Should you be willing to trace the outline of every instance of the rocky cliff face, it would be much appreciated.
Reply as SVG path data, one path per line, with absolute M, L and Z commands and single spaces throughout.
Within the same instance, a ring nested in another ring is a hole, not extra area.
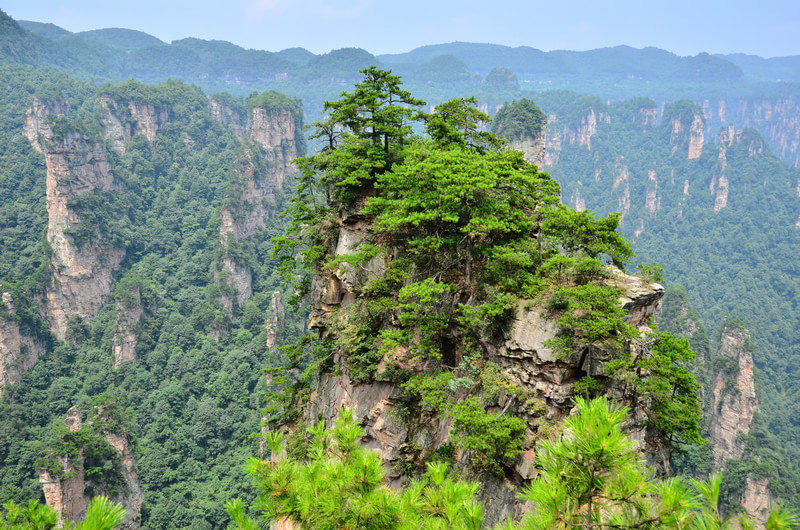
M 740 102 L 739 113 L 744 126 L 756 128 L 767 138 L 773 150 L 783 159 L 795 167 L 800 167 L 800 103 L 789 97 L 775 100 L 756 100 L 751 102 L 745 101 Z
M 710 391 L 709 423 L 710 439 L 714 446 L 714 458 L 716 466 L 721 468 L 727 460 L 741 457 L 745 445 L 736 436 L 740 433 L 746 434 L 749 430 L 754 414 L 758 409 L 758 401 L 756 395 L 753 376 L 753 364 L 749 331 L 738 327 L 728 326 L 723 332 L 716 354 L 717 364 L 722 367 L 715 374 L 712 380 Z
M 525 155 L 525 159 L 529 162 L 534 164 L 540 168 L 544 167 L 546 160 L 546 126 L 541 134 L 532 138 L 525 138 L 513 141 L 509 144 L 511 148 L 522 151 Z
M 91 499 L 84 494 L 85 484 L 83 462 L 83 453 L 81 448 L 76 459 L 71 460 L 66 456 L 56 457 L 62 467 L 58 474 L 53 475 L 45 469 L 38 470 L 40 484 L 41 484 L 47 505 L 53 508 L 58 515 L 60 523 L 65 520 L 76 520 L 81 519 L 85 516 L 88 504 Z M 71 431 L 79 431 L 82 427 L 80 415 L 80 410 L 76 407 L 71 407 L 67 413 L 64 425 Z
M 270 167 L 270 171 L 274 184 L 278 189 L 282 186 L 285 179 L 296 171 L 291 161 L 300 155 L 300 147 L 296 141 L 297 133 L 295 116 L 291 110 L 269 110 L 256 108 L 251 111 L 249 126 L 249 135 L 252 140 L 262 146 L 266 151 L 266 159 Z
M 356 384 L 343 357 L 335 351 L 332 371 L 321 374 L 305 410 L 306 418 L 312 422 L 322 417 L 329 425 L 343 407 L 351 408 L 365 430 L 364 443 L 378 452 L 385 462 L 390 484 L 397 487 L 408 478 L 405 473 L 438 450 L 452 446 L 453 419 L 422 410 L 408 398 L 397 383 L 385 381 Z M 590 356 L 557 357 L 546 343 L 559 333 L 559 326 L 545 309 L 521 300 L 503 339 L 481 344 L 487 360 L 497 365 L 503 377 L 526 392 L 529 397 L 523 404 L 513 399 L 495 397 L 484 405 L 493 412 L 507 411 L 527 420 L 528 429 L 527 440 L 534 440 L 545 422 L 556 421 L 570 412 L 575 382 L 583 375 L 605 377 L 603 366 L 612 354 L 597 351 Z M 311 327 L 319 329 L 322 336 L 332 331 L 325 327 L 333 312 L 355 302 L 368 279 L 381 275 L 387 266 L 381 258 L 375 258 L 360 268 L 345 266 L 314 278 L 311 296 Z M 534 443 L 530 442 L 518 457 L 503 462 L 507 471 L 505 477 L 487 474 L 480 474 L 481 488 L 477 497 L 485 504 L 487 522 L 493 522 L 519 515 L 523 509 L 517 497 L 520 487 L 536 475 Z M 614 270 L 608 282 L 623 289 L 624 295 L 619 302 L 628 312 L 627 321 L 636 326 L 644 326 L 657 309 L 664 291 L 662 287 Z M 669 467 L 669 448 L 660 437 L 645 427 L 642 403 L 629 414 L 628 429 L 652 463 L 663 470 Z M 369 224 L 360 215 L 350 214 L 341 218 L 334 256 L 354 252 L 369 230 Z M 394 359 L 401 369 L 417 374 L 426 370 L 425 361 L 411 359 L 401 351 L 396 351 Z M 458 449 L 455 456 L 456 465 L 469 475 L 469 455 Z M 625 394 L 622 388 L 612 388 L 611 392 L 621 397 Z M 385 358 L 378 367 L 379 374 L 389 363 Z
M 733 125 L 730 125 L 719 133 L 719 165 L 710 182 L 710 191 L 714 198 L 714 211 L 718 211 L 727 206 L 731 185 L 728 176 L 728 165 L 729 151 L 733 149 L 740 149 L 746 151 L 747 158 L 756 158 L 762 155 L 766 149 L 766 144 L 760 135 L 751 130 L 747 131 L 736 129 Z M 745 193 L 752 183 L 742 183 L 741 188 Z
M 617 198 L 617 210 L 623 214 L 619 224 L 622 224 L 626 215 L 630 212 L 631 204 L 630 181 L 629 171 L 626 163 L 624 157 L 619 157 L 616 162 L 615 167 L 612 188 Z
M 800 166 L 800 103 L 792 96 L 767 99 L 760 98 L 707 100 L 703 102 L 703 109 L 707 122 L 707 132 L 712 133 L 733 123 L 740 127 L 757 129 L 766 140 L 772 151 L 787 163 L 795 167 Z
M 690 121 L 682 117 L 673 117 L 670 123 L 671 129 L 670 143 L 673 147 L 673 154 L 681 147 L 686 146 L 688 159 L 698 159 L 702 153 L 704 142 L 705 121 L 702 112 L 696 108 L 696 112 L 691 116 Z
M 124 491 L 113 499 L 123 505 L 127 511 L 124 523 L 119 527 L 124 530 L 134 530 L 139 528 L 141 509 L 144 499 L 144 492 L 139 484 L 137 477 L 136 464 L 131 443 L 127 436 L 104 430 L 102 434 L 107 443 L 117 452 L 120 458 L 120 468 L 124 481 Z
M 0 394 L 6 385 L 18 383 L 23 374 L 28 371 L 45 352 L 45 345 L 42 341 L 31 336 L 21 327 L 16 315 L 16 310 L 11 294 L 0 289 L 0 298 L 3 302 L 0 306 Z
M 297 145 L 295 114 L 288 110 L 269 111 L 255 107 L 250 114 L 249 137 L 263 149 L 257 150 L 246 149 L 231 171 L 231 186 L 230 199 L 221 211 L 220 242 L 224 248 L 228 248 L 230 238 L 240 240 L 253 236 L 274 215 L 276 194 L 281 190 L 286 180 L 296 174 L 296 168 L 292 161 L 300 155 L 301 147 Z M 247 266 L 237 263 L 231 257 L 225 257 L 221 263 L 222 279 L 232 290 L 234 294 L 224 296 L 221 301 L 229 310 L 235 301 L 240 307 L 252 294 L 252 273 Z M 227 107 L 212 101 L 212 112 L 215 108 L 221 122 L 229 123 L 236 129 L 241 118 Z
M 112 280 L 111 274 L 120 264 L 125 255 L 125 250 L 107 247 L 97 236 L 78 246 L 67 232 L 81 223 L 79 216 L 68 204 L 71 200 L 97 192 L 111 191 L 113 179 L 104 147 L 77 132 L 68 132 L 58 135 L 54 134 L 51 122 L 40 117 L 58 110 L 57 106 L 43 110 L 41 102 L 33 101 L 28 110 L 31 125 L 29 138 L 35 138 L 34 147 L 38 144 L 45 154 L 47 173 L 46 183 L 48 220 L 47 240 L 52 250 L 50 258 L 52 278 L 43 303 L 43 315 L 57 339 L 65 339 L 69 317 L 76 315 L 87 319 L 96 315 L 109 292 Z
M 217 100 L 212 99 L 210 103 L 210 111 L 212 116 L 221 123 L 232 127 L 237 138 L 241 141 L 244 137 L 247 129 L 247 116 L 234 109 L 230 106 Z
M 727 325 L 722 333 L 716 355 L 715 368 L 709 391 L 709 401 L 706 415 L 709 428 L 709 440 L 712 445 L 715 468 L 722 471 L 728 461 L 742 457 L 745 450 L 745 442 L 740 435 L 749 433 L 754 414 L 759 411 L 759 404 L 754 385 L 752 351 L 750 347 L 750 334 L 748 330 L 734 325 Z M 754 518 L 759 528 L 763 528 L 774 502 L 774 498 L 769 490 L 767 479 L 747 476 L 744 491 L 737 500 L 747 514 Z
M 69 109 L 68 103 L 64 101 L 46 103 L 38 98 L 33 98 L 26 110 L 26 119 L 23 128 L 23 133 L 33 148 L 40 153 L 44 153 L 40 140 L 40 135 L 45 128 L 49 128 L 49 122 L 48 117 L 66 115 Z
M 611 118 L 607 112 L 596 112 L 593 108 L 587 110 L 578 123 L 573 125 L 567 124 L 561 125 L 557 115 L 553 113 L 549 114 L 547 120 L 547 132 L 545 140 L 545 151 L 543 162 L 545 166 L 557 165 L 563 145 L 577 144 L 592 149 L 592 139 L 596 132 L 600 123 L 609 123 Z
M 755 478 L 748 476 L 745 483 L 745 489 L 739 499 L 739 503 L 742 508 L 748 515 L 754 519 L 757 528 L 761 529 L 765 528 L 770 512 L 774 507 L 774 498 L 768 488 L 768 478 Z
M 277 343 L 278 332 L 283 327 L 285 316 L 285 309 L 280 291 L 275 291 L 272 296 L 271 301 L 269 317 L 265 325 L 267 333 L 267 346 L 270 350 L 274 349 Z
M 169 119 L 169 109 L 165 107 L 157 107 L 152 104 L 136 101 L 117 101 L 107 96 L 102 96 L 97 100 L 102 110 L 101 117 L 104 137 L 118 154 L 123 155 L 132 136 L 139 134 L 144 135 L 149 142 L 153 142 L 158 131 L 163 129 Z
M 57 512 L 60 524 L 65 520 L 77 521 L 84 518 L 91 498 L 86 494 L 86 488 L 91 480 L 85 476 L 83 449 L 79 449 L 74 459 L 67 456 L 57 456 L 56 460 L 61 464 L 61 471 L 54 475 L 46 469 L 38 469 L 39 479 L 47 504 Z M 110 495 L 112 501 L 122 504 L 128 510 L 121 529 L 134 530 L 140 527 L 139 523 L 144 494 L 137 480 L 136 465 L 131 444 L 128 437 L 93 425 L 104 439 L 119 455 L 120 470 L 124 483 L 116 495 Z M 68 410 L 64 424 L 71 432 L 80 431 L 83 427 L 80 408 L 74 406 Z M 109 495 L 102 484 L 93 484 L 99 490 L 97 494 Z

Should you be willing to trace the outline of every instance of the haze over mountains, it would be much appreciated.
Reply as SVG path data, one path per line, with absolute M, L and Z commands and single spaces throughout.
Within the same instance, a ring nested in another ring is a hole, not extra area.
M 688 337 L 702 357 L 698 375 L 706 378 L 706 413 L 721 436 L 678 463 L 681 470 L 704 474 L 715 468 L 725 470 L 725 500 L 733 507 L 758 489 L 766 503 L 781 498 L 800 508 L 799 378 L 800 278 L 800 56 L 766 59 L 746 54 L 679 56 L 664 50 L 623 46 L 578 52 L 458 42 L 424 46 L 402 54 L 376 55 L 356 47 L 315 54 L 301 47 L 272 51 L 247 50 L 228 42 L 188 38 L 166 43 L 146 33 L 120 28 L 73 33 L 51 24 L 13 20 L 0 11 L 0 275 L 5 295 L 0 320 L 23 335 L 7 366 L 8 389 L 0 401 L 0 500 L 33 498 L 41 490 L 36 463 L 44 448 L 53 446 L 70 406 L 81 405 L 86 421 L 93 407 L 108 405 L 120 415 L 93 419 L 97 432 L 106 420 L 124 424 L 138 460 L 138 480 L 143 486 L 142 522 L 152 528 L 216 528 L 227 524 L 222 504 L 235 495 L 254 495 L 240 468 L 243 460 L 260 449 L 246 436 L 257 429 L 265 391 L 273 389 L 258 370 L 286 362 L 279 348 L 305 330 L 306 315 L 283 310 L 292 294 L 269 251 L 287 222 L 278 216 L 293 188 L 290 159 L 304 151 L 303 127 L 321 116 L 322 106 L 363 78 L 359 70 L 375 64 L 401 75 L 405 88 L 431 108 L 451 98 L 476 96 L 480 108 L 493 116 L 516 99 L 538 107 L 543 133 L 511 139 L 561 184 L 561 201 L 580 210 L 622 213 L 621 231 L 631 242 L 641 263 L 662 265 L 669 292 L 663 325 Z M 331 282 L 330 300 L 346 295 L 347 282 Z M 110 478 L 130 480 L 130 466 Z M 356 234 L 360 218 L 349 219 Z

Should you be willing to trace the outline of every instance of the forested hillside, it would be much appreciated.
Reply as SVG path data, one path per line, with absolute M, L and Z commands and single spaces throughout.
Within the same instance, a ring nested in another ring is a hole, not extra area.
M 72 451 L 81 450 L 84 460 L 87 494 L 106 492 L 124 496 L 132 493 L 127 468 L 110 446 L 107 431 L 128 442 L 144 497 L 140 522 L 150 528 L 212 528 L 226 525 L 223 504 L 234 495 L 253 496 L 242 463 L 260 448 L 250 435 L 257 432 L 267 387 L 259 370 L 283 361 L 276 347 L 303 326 L 302 318 L 284 314 L 283 302 L 288 296 L 270 261 L 271 237 L 282 232 L 283 185 L 292 186 L 283 157 L 302 155 L 301 118 L 297 101 L 269 92 L 244 101 L 222 95 L 216 107 L 240 112 L 251 125 L 244 137 L 212 116 L 207 97 L 197 89 L 174 81 L 152 87 L 133 82 L 99 89 L 41 70 L 3 65 L 2 152 L 2 269 L 4 334 L 3 368 L 33 351 L 9 351 L 8 333 L 18 321 L 20 334 L 41 347 L 41 360 L 20 377 L 5 371 L 0 402 L 0 499 L 21 502 L 41 498 L 40 476 L 45 469 L 66 489 L 77 465 Z M 97 289 L 105 266 L 112 282 L 94 305 L 80 306 L 80 294 L 66 290 L 69 282 L 93 293 L 79 276 L 70 276 L 71 260 L 50 274 L 61 250 L 53 245 L 64 236 L 75 261 L 99 251 L 91 281 Z M 58 193 L 73 193 L 66 201 L 71 223 L 61 235 L 53 224 Z M 37 103 L 53 115 L 42 119 L 30 143 L 23 128 L 35 122 L 31 106 Z M 72 406 L 80 427 L 77 431 L 64 428 L 65 415 Z M 66 326 L 52 316 L 59 303 L 68 303 Z M 107 170 L 111 184 L 92 183 L 92 175 L 102 176 Z M 148 109 L 163 121 L 141 122 Z M 66 173 L 59 177 L 58 157 L 67 160 Z M 259 131 L 258 116 L 268 120 Z
M 798 271 L 795 255 L 800 239 L 798 220 L 800 214 L 799 171 L 786 166 L 773 154 L 757 130 L 725 127 L 712 136 L 705 135 L 703 109 L 687 101 L 668 105 L 660 116 L 654 100 L 636 99 L 608 105 L 596 99 L 565 93 L 544 95 L 537 101 L 554 120 L 548 126 L 548 170 L 562 184 L 564 202 L 601 213 L 622 211 L 621 231 L 632 241 L 639 262 L 663 265 L 665 282 L 684 285 L 692 308 L 697 310 L 712 339 L 712 348 L 716 348 L 726 320 L 735 315 L 751 331 L 762 414 L 758 422 L 778 439 L 751 439 L 754 449 L 773 453 L 765 472 L 786 497 L 796 499 L 795 480 L 784 480 L 788 472 L 797 477 L 798 447 L 794 440 L 793 419 L 797 415 L 795 365 L 800 349 L 794 330 L 798 325 Z M 597 116 L 594 128 L 586 127 L 588 116 Z
M 111 29 L 73 33 L 49 24 L 24 21 L 19 25 L 2 13 L 5 30 L 0 35 L 8 59 L 16 63 L 43 66 L 94 82 L 121 82 L 130 78 L 153 84 L 174 77 L 199 86 L 208 94 L 224 91 L 243 97 L 254 91 L 275 90 L 302 99 L 310 123 L 320 116 L 324 101 L 336 99 L 340 92 L 360 80 L 359 70 L 368 66 L 388 68 L 401 75 L 410 91 L 433 105 L 457 96 L 476 96 L 492 117 L 503 102 L 526 97 L 535 100 L 544 92 L 563 90 L 595 95 L 608 102 L 643 96 L 654 99 L 660 106 L 686 98 L 702 105 L 707 116 L 707 133 L 712 134 L 729 123 L 758 129 L 778 156 L 792 165 L 800 165 L 800 89 L 796 57 L 766 59 L 746 55 L 714 56 L 704 53 L 685 58 L 657 48 L 635 49 L 625 46 L 580 52 L 562 51 L 545 52 L 525 46 L 514 48 L 489 44 L 455 43 L 426 46 L 401 54 L 375 56 L 365 49 L 345 48 L 317 55 L 300 48 L 279 51 L 247 50 L 227 42 L 186 38 L 168 44 L 138 31 Z
M 764 59 L 743 55 L 680 57 L 662 50 L 621 47 L 587 52 L 542 52 L 536 49 L 453 43 L 380 58 L 358 48 L 317 55 L 300 48 L 276 52 L 245 50 L 227 42 L 185 39 L 167 44 L 144 33 L 118 29 L 72 33 L 52 25 L 16 21 L 0 14 L 0 501 L 42 498 L 41 482 L 79 491 L 78 513 L 92 494 L 107 493 L 128 503 L 130 516 L 147 528 L 220 528 L 228 524 L 224 502 L 257 495 L 242 463 L 266 449 L 256 436 L 266 415 L 277 421 L 334 417 L 332 404 L 363 398 L 360 418 L 369 440 L 393 466 L 392 479 L 422 473 L 427 459 L 445 459 L 478 472 L 491 503 L 513 505 L 517 487 L 535 475 L 530 449 L 553 432 L 575 394 L 653 392 L 602 368 L 610 358 L 587 348 L 572 361 L 519 353 L 544 347 L 544 334 L 528 336 L 528 324 L 558 314 L 579 331 L 546 346 L 548 352 L 634 333 L 622 324 L 606 283 L 617 281 L 645 324 L 662 293 L 649 282 L 662 276 L 668 286 L 661 326 L 690 339 L 702 362 L 693 372 L 704 381 L 706 406 L 733 410 L 749 357 L 756 365 L 753 394 L 761 404 L 723 467 L 709 446 L 693 447 L 672 463 L 679 471 L 704 476 L 716 465 L 726 469 L 720 488 L 729 509 L 753 482 L 800 509 L 797 379 L 800 273 L 796 258 L 800 232 L 800 97 L 795 57 Z M 362 69 L 389 66 L 405 82 L 387 133 L 374 135 L 338 97 L 363 80 Z M 272 246 L 288 230 L 315 240 L 305 264 L 318 275 L 291 286 Z M 655 425 L 676 443 L 696 438 L 661 399 L 662 410 L 631 409 L 644 437 Z M 417 174 L 437 174 L 455 162 L 487 179 L 473 182 L 469 198 L 446 178 L 424 189 Z M 621 280 L 601 269 L 595 259 L 624 263 L 630 249 L 614 230 L 617 222 L 636 255 L 627 265 L 644 264 L 642 280 Z M 318 373 L 319 392 L 304 410 L 283 389 Z M 489 116 L 498 118 L 494 131 L 526 151 L 536 168 L 517 155 L 497 153 L 498 139 L 486 130 Z M 597 330 L 580 320 L 588 304 L 607 315 L 617 328 Z M 529 400 L 504 378 L 504 369 L 539 391 Z M 386 363 L 386 343 L 419 356 Z M 379 218 L 378 240 L 363 244 L 367 217 Z M 307 290 L 312 298 L 311 335 L 305 306 L 287 307 Z M 392 446 L 383 435 L 396 427 L 409 443 Z M 358 209 L 377 188 L 387 193 L 363 212 Z M 290 160 L 303 156 L 310 142 L 300 181 Z M 654 450 L 649 460 L 666 470 L 670 458 Z M 446 210 L 437 199 L 457 197 L 461 209 Z M 396 416 L 384 415 L 386 403 L 403 404 Z M 435 372 L 414 373 L 422 357 Z M 724 403 L 709 396 L 715 386 L 724 389 Z M 596 299 L 577 292 L 600 284 Z M 303 118 L 319 126 L 308 140 Z M 419 231 L 422 225 L 441 236 L 435 241 Z M 527 359 L 525 370 L 512 372 L 518 357 Z M 531 220 L 515 216 L 535 204 Z M 392 262 L 380 279 L 369 274 Z M 288 206 L 296 219 L 278 216 Z M 385 256 L 388 240 L 398 255 Z M 289 200 L 299 182 L 300 199 Z

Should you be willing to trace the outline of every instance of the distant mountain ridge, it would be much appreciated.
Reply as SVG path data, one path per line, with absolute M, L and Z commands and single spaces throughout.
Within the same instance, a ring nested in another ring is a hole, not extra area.
M 758 56 L 741 54 L 717 55 L 701 53 L 693 57 L 682 57 L 668 51 L 652 47 L 638 49 L 623 45 L 586 51 L 555 50 L 547 52 L 528 46 L 513 47 L 486 43 L 454 42 L 422 46 L 405 53 L 372 56 L 385 65 L 422 64 L 444 55 L 451 55 L 464 62 L 474 73 L 485 76 L 494 68 L 500 66 L 514 71 L 520 76 L 548 73 L 562 75 L 594 75 L 599 74 L 631 78 L 709 81 L 736 80 L 743 79 L 800 82 L 800 56 L 795 56 L 766 59 Z M 17 21 L 22 29 L 49 40 L 57 40 L 73 36 L 88 42 L 117 49 L 132 51 L 154 46 L 176 46 L 196 48 L 200 46 L 222 49 L 233 56 L 261 54 L 277 55 L 289 64 L 283 66 L 303 66 L 315 55 L 302 47 L 274 52 L 262 50 L 249 50 L 225 41 L 204 41 L 192 38 L 178 40 L 168 44 L 144 32 L 120 28 L 109 28 L 73 33 L 52 24 L 29 21 Z M 3 13 L 5 19 L 11 19 Z

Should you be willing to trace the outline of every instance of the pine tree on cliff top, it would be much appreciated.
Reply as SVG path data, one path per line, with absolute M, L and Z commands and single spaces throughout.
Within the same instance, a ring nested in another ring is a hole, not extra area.
M 670 374 L 687 372 L 679 365 L 686 355 L 663 355 L 665 335 L 645 338 L 624 320 L 625 312 L 619 305 L 621 290 L 613 285 L 603 260 L 622 266 L 632 255 L 631 245 L 616 232 L 619 214 L 598 219 L 590 212 L 578 212 L 559 203 L 559 185 L 517 151 L 505 148 L 503 139 L 484 130 L 490 118 L 479 110 L 475 98 L 457 99 L 442 104 L 429 116 L 413 108 L 424 103 L 400 88 L 399 77 L 372 67 L 364 71 L 364 81 L 336 101 L 327 103 L 328 117 L 317 124 L 314 136 L 325 141 L 320 153 L 296 161 L 302 172 L 291 208 L 292 224 L 286 236 L 277 239 L 276 251 L 301 295 L 309 292 L 311 272 L 326 281 L 344 270 L 374 272 L 374 277 L 358 288 L 355 299 L 316 322 L 320 336 L 293 349 L 296 365 L 311 361 L 312 371 L 326 368 L 335 351 L 346 366 L 350 379 L 357 383 L 379 378 L 401 384 L 409 378 L 397 368 L 394 356 L 399 351 L 452 373 L 479 403 L 485 401 L 483 380 L 499 371 L 486 357 L 487 345 L 499 338 L 523 298 L 550 310 L 563 330 L 551 346 L 559 355 L 589 355 L 598 350 L 614 352 L 616 377 L 640 374 L 625 390 L 663 406 L 661 414 L 654 409 L 650 425 L 698 441 L 696 421 L 700 416 L 695 387 Z M 465 449 L 497 443 L 496 451 L 474 451 L 473 464 L 502 475 L 502 459 L 520 452 L 524 430 L 505 424 L 515 418 L 515 408 L 506 411 L 502 425 L 480 406 L 482 416 L 448 402 L 455 394 L 447 392 L 436 413 L 452 415 L 466 436 L 457 440 Z M 336 254 L 339 233 L 350 223 L 366 221 L 368 228 L 358 246 Z M 602 391 L 602 384 L 588 376 L 576 389 L 590 394 Z M 473 443 L 477 425 L 496 425 L 483 444 Z M 511 401 L 526 402 L 526 390 L 509 385 Z M 665 416 L 666 410 L 688 421 L 671 423 Z M 413 135 L 411 122 L 418 121 L 426 134 Z M 647 366 L 643 359 L 660 355 L 659 362 Z M 382 269 L 371 265 L 375 259 L 386 265 Z M 680 399 L 665 398 L 676 391 Z M 659 384 L 642 385 L 647 378 Z M 646 355 L 628 355 L 633 349 Z

